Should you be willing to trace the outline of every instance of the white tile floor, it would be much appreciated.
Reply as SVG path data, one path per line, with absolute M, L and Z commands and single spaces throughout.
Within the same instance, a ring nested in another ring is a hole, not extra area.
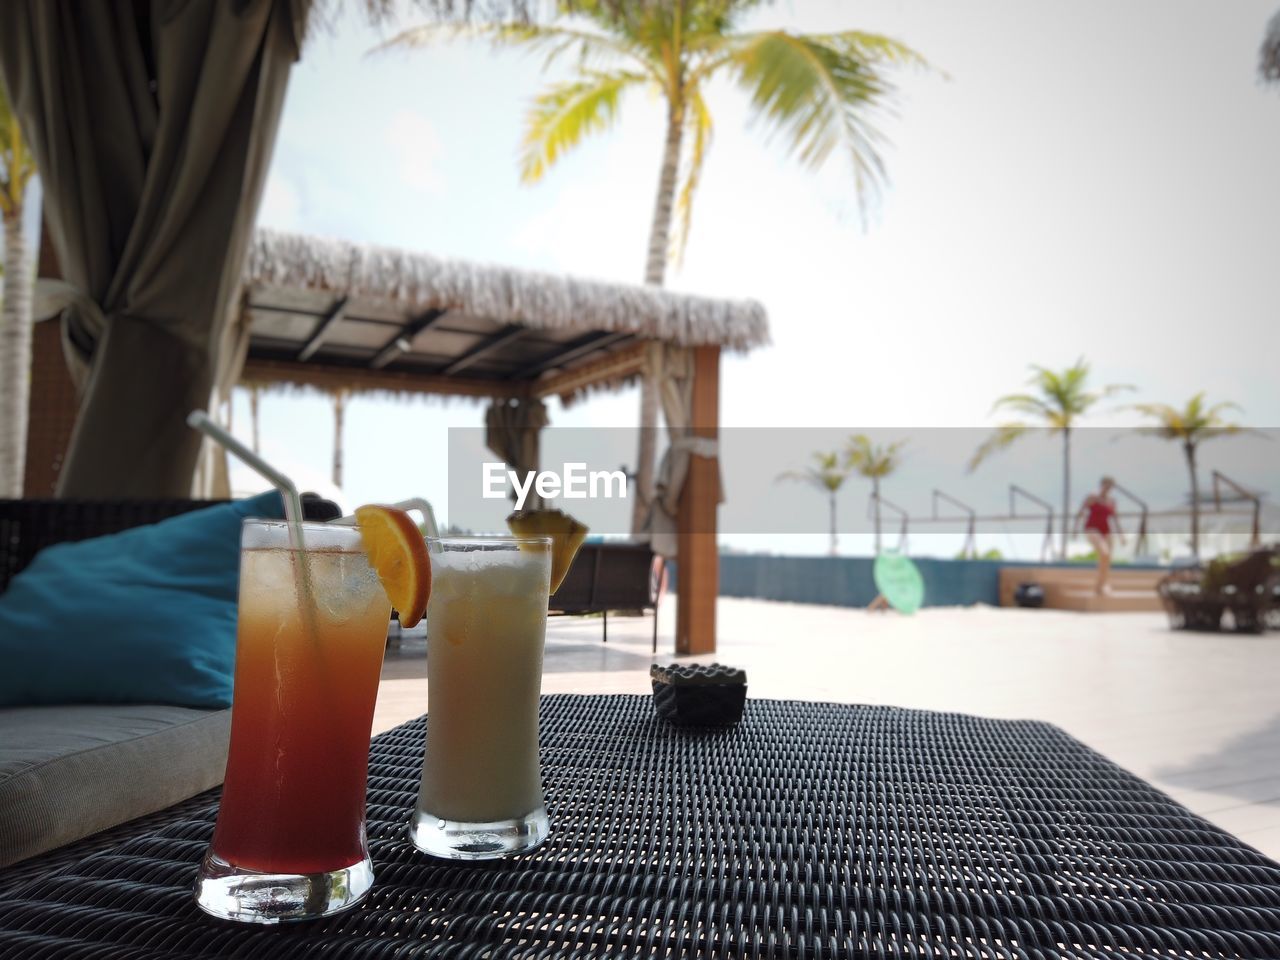
M 891 704 L 1053 722 L 1275 859 L 1280 854 L 1280 633 L 1250 636 L 1175 633 L 1157 614 L 1090 614 L 986 608 L 929 608 L 910 618 L 851 609 L 721 598 L 718 660 L 746 668 L 751 696 Z M 544 692 L 648 693 L 652 619 L 610 617 L 610 643 L 601 643 L 599 618 L 553 618 L 549 623 Z M 426 711 L 425 641 L 411 634 L 388 652 L 374 729 L 383 730 Z M 675 603 L 668 603 L 659 621 L 659 661 L 672 660 Z

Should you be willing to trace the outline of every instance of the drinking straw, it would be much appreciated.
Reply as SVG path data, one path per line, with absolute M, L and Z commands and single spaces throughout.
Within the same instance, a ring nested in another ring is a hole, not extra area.
M 269 481 L 280 493 L 283 499 L 287 530 L 292 554 L 298 561 L 294 567 L 300 604 L 313 636 L 315 636 L 314 605 L 309 562 L 304 546 L 302 527 L 303 517 L 302 503 L 296 486 L 290 478 L 264 460 L 218 425 L 202 410 L 193 410 L 187 418 L 188 425 L 209 437 Z
M 209 437 L 269 481 L 281 494 L 284 501 L 285 515 L 289 525 L 291 541 L 296 530 L 297 542 L 291 545 L 301 550 L 301 524 L 303 520 L 302 506 L 297 487 L 291 479 L 272 466 L 218 425 L 202 410 L 193 410 L 187 418 L 188 425 Z

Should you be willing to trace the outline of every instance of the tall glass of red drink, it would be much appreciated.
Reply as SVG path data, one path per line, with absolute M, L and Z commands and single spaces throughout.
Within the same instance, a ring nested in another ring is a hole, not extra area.
M 294 548 L 285 522 L 246 520 L 243 529 L 231 739 L 222 799 L 213 840 L 202 863 L 196 885 L 196 902 L 206 912 L 229 919 L 265 923 L 322 916 L 358 903 L 372 885 L 373 873 L 365 835 L 365 799 L 370 733 L 391 605 L 368 561 L 357 527 L 301 524 L 301 549 Z

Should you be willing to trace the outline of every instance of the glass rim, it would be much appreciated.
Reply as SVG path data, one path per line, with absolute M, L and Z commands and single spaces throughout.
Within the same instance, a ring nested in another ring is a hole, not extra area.
M 522 544 L 538 544 L 552 546 L 553 540 L 548 536 L 426 536 L 425 539 L 428 544 L 474 546 L 518 546 Z
M 313 520 L 304 520 L 299 525 L 304 534 L 301 549 L 302 553 L 316 552 L 362 554 L 364 550 L 358 526 Z M 241 524 L 241 550 L 276 550 L 291 551 L 296 550 L 289 535 L 290 524 L 287 520 L 275 518 L 244 517 Z M 249 530 L 286 538 L 278 545 L 271 543 L 246 545 L 243 538 Z
M 351 524 L 344 524 L 330 521 L 308 520 L 303 520 L 299 525 L 304 528 L 323 528 L 329 530 L 347 530 L 358 533 L 359 525 Z M 251 524 L 266 527 L 286 527 L 290 524 L 287 519 L 251 517 L 244 517 L 242 521 L 242 526 Z

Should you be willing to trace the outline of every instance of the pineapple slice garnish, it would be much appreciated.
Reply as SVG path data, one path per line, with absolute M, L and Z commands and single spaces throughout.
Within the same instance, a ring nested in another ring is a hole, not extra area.
M 561 510 L 526 510 L 513 513 L 506 519 L 509 528 L 516 537 L 550 537 L 552 541 L 552 564 L 549 593 L 554 594 L 562 583 L 578 550 L 589 532 L 588 528 Z

